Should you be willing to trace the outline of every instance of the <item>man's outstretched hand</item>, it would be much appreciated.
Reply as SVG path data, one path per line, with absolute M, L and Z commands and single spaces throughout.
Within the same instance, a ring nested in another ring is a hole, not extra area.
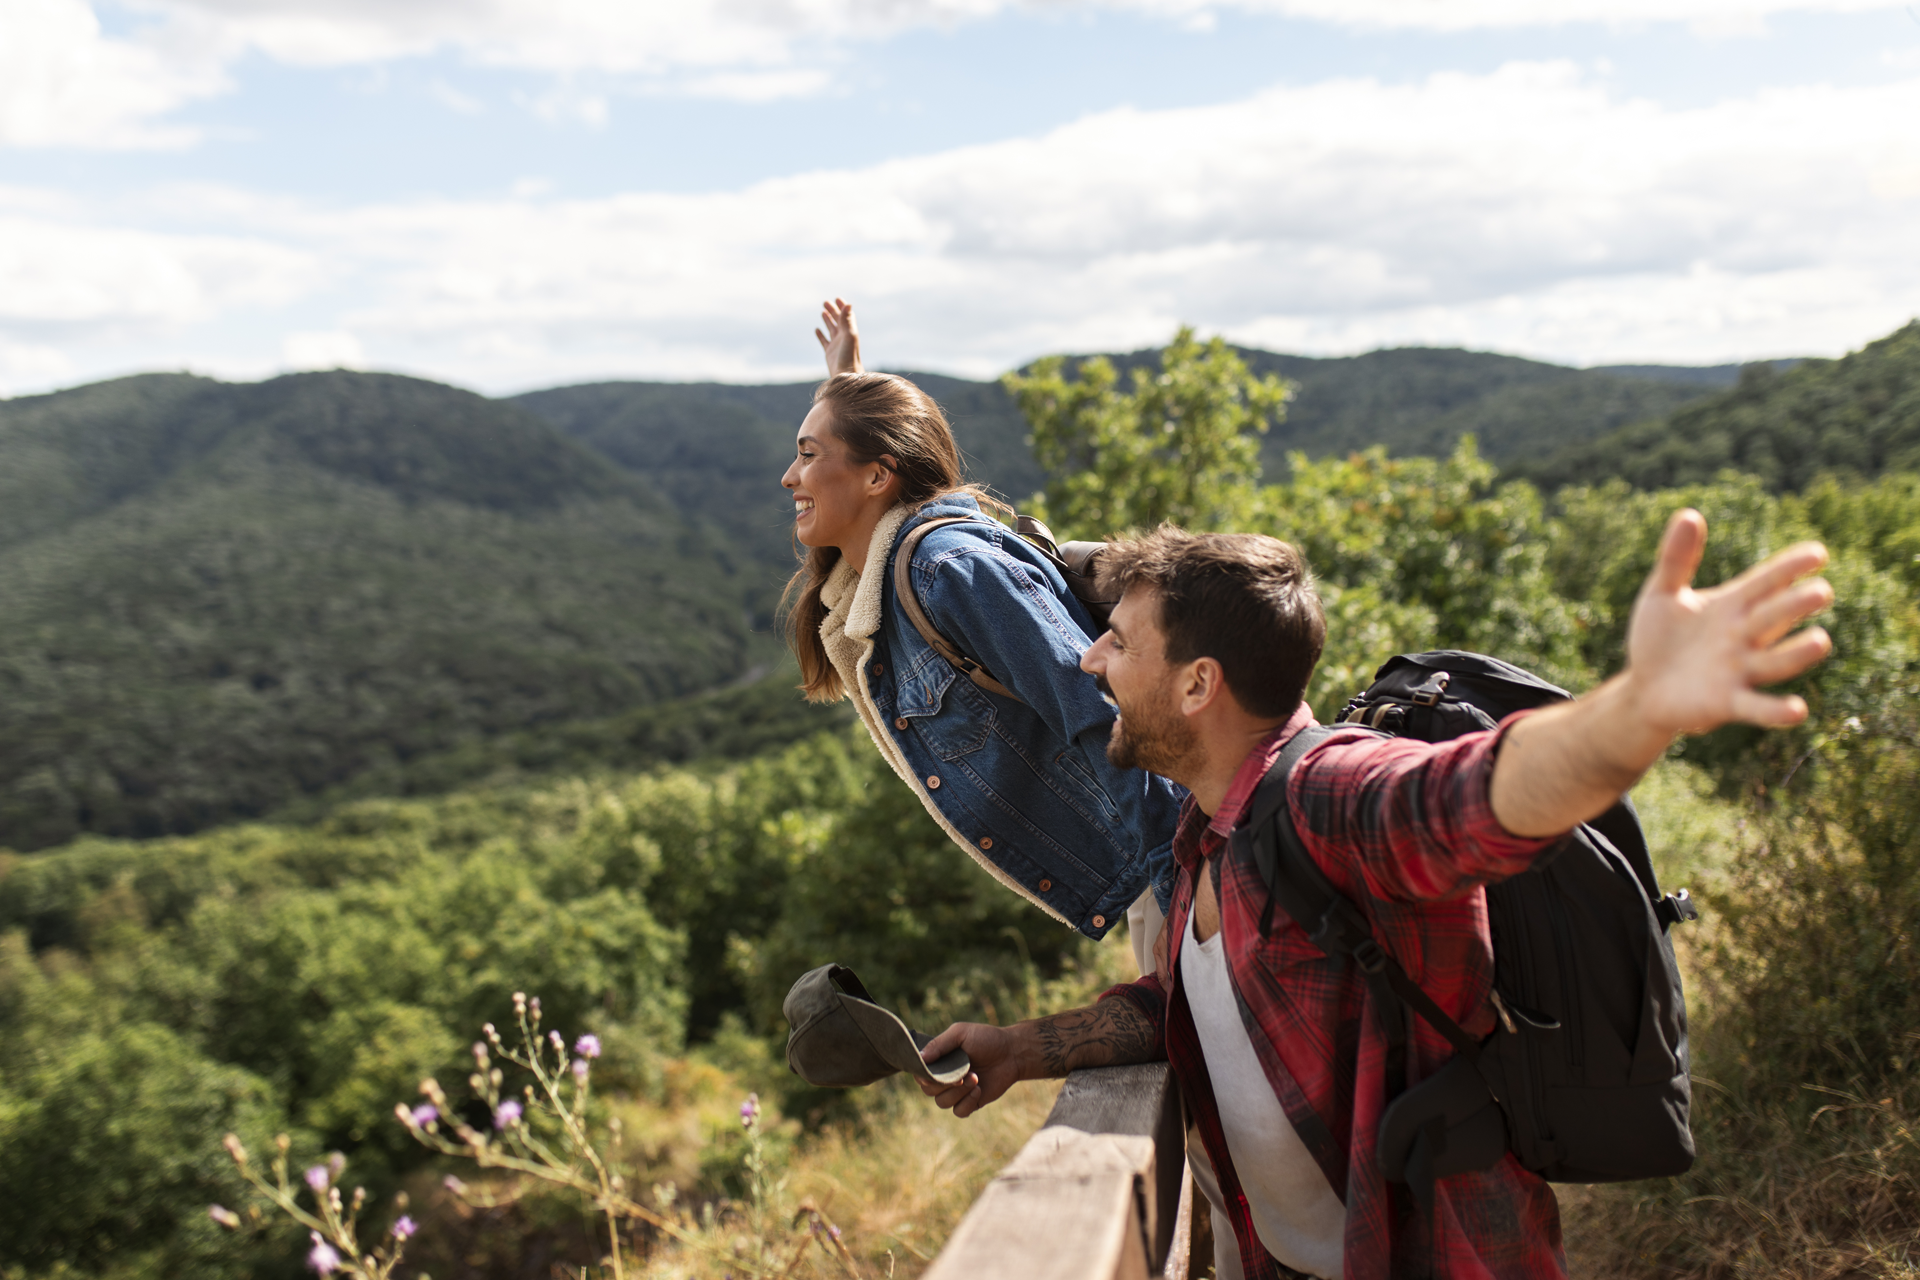
M 823 350 L 829 376 L 863 372 L 860 354 L 860 343 L 852 305 L 837 297 L 824 303 L 821 318 L 822 326 L 814 331 Z
M 1796 724 L 1808 714 L 1804 699 L 1760 692 L 1763 687 L 1800 675 L 1827 655 L 1832 641 L 1819 626 L 1789 634 L 1798 623 L 1831 605 L 1834 591 L 1824 579 L 1807 577 L 1826 563 L 1827 550 L 1817 542 L 1796 543 L 1716 588 L 1696 589 L 1691 585 L 1706 543 L 1706 522 L 1698 510 L 1676 512 L 1664 533 L 1654 568 L 1642 588 L 1629 621 L 1626 669 L 1587 695 L 1531 714 L 1510 727 L 1495 763 L 1490 794 L 1495 817 L 1508 832 L 1523 837 L 1554 837 L 1603 812 L 1631 787 L 1680 733 L 1700 733 L 1735 722 L 1771 727 Z
M 1654 567 L 1636 601 L 1627 633 L 1628 673 L 1635 683 L 1636 699 L 1652 725 L 1667 734 L 1700 733 L 1735 721 L 1773 728 L 1804 720 L 1808 708 L 1800 697 L 1767 695 L 1758 690 L 1801 674 L 1826 656 L 1832 644 L 1825 630 L 1813 626 L 1788 637 L 1789 629 L 1832 604 L 1834 591 L 1824 579 L 1806 577 L 1826 564 L 1827 549 L 1815 542 L 1794 544 L 1718 587 L 1696 590 L 1691 584 L 1706 544 L 1706 521 L 1697 510 L 1676 512 L 1667 526 Z

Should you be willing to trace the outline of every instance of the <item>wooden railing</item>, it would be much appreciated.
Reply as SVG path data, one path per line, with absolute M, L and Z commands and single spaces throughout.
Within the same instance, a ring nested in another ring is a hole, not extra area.
M 1187 1280 L 1197 1235 L 1206 1238 L 1204 1200 L 1197 1205 L 1186 1167 L 1180 1102 L 1167 1063 L 1079 1070 L 1069 1077 L 1045 1124 L 982 1192 L 927 1273 L 924 1280 Z

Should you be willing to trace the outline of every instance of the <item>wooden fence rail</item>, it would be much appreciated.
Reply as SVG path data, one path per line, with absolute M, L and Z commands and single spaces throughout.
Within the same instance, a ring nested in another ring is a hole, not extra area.
M 925 1280 L 983 1280 L 1011 1276 L 1032 1280 L 1187 1280 L 1193 1244 L 1194 1193 L 1186 1173 L 1181 1108 L 1168 1065 L 1156 1064 L 1078 1070 L 1069 1077 L 1047 1121 L 985 1189 L 926 1274 Z

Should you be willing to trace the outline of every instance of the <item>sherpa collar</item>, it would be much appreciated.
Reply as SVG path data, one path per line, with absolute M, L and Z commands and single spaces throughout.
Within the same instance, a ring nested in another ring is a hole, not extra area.
M 863 570 L 857 575 L 844 556 L 837 562 L 821 592 L 821 599 L 832 612 L 822 622 L 823 639 L 832 623 L 850 639 L 867 640 L 880 629 L 887 565 L 896 536 L 913 511 L 904 503 L 895 506 L 882 517 L 871 538 Z M 843 604 L 847 606 L 843 620 L 840 616 Z

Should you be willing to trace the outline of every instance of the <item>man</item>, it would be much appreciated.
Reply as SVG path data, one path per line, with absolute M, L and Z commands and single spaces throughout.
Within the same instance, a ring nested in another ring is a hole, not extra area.
M 1239 1251 L 1221 1262 L 1250 1276 L 1525 1276 L 1565 1274 L 1556 1205 L 1548 1186 L 1509 1156 L 1486 1171 L 1440 1178 L 1430 1219 L 1382 1177 L 1372 1153 L 1385 1096 L 1385 1043 L 1357 972 L 1329 961 L 1282 912 L 1262 939 L 1267 891 L 1256 870 L 1227 855 L 1228 838 L 1263 775 L 1291 736 L 1314 721 L 1301 699 L 1324 640 L 1324 620 L 1304 561 L 1286 544 L 1252 535 L 1190 535 L 1169 529 L 1109 550 L 1106 570 L 1123 593 L 1111 626 L 1082 660 L 1121 709 L 1108 749 L 1115 763 L 1150 768 L 1190 788 L 1174 847 L 1179 870 L 1156 972 L 1105 993 L 1095 1005 L 1007 1028 L 956 1023 L 926 1046 L 929 1059 L 964 1045 L 976 1070 L 958 1085 L 922 1088 L 962 1117 L 994 1101 L 1016 1080 L 1063 1075 L 1078 1067 L 1169 1058 L 1218 1182 L 1216 1199 Z M 1613 805 L 1678 736 L 1737 721 L 1775 727 L 1805 718 L 1804 702 L 1757 691 L 1813 666 L 1831 645 L 1818 627 L 1787 636 L 1794 624 L 1831 603 L 1818 544 L 1800 544 L 1710 591 L 1690 588 L 1707 532 L 1697 511 L 1674 516 L 1629 624 L 1627 668 L 1580 699 L 1512 716 L 1493 730 L 1438 744 L 1339 732 L 1304 756 L 1289 780 L 1289 810 L 1306 846 L 1334 884 L 1362 907 L 1413 978 L 1475 1036 L 1491 1031 L 1491 949 L 1481 885 L 1521 872 L 1562 834 Z M 1453 1053 L 1437 1033 L 1417 1023 L 1410 1051 L 1422 1079 Z

